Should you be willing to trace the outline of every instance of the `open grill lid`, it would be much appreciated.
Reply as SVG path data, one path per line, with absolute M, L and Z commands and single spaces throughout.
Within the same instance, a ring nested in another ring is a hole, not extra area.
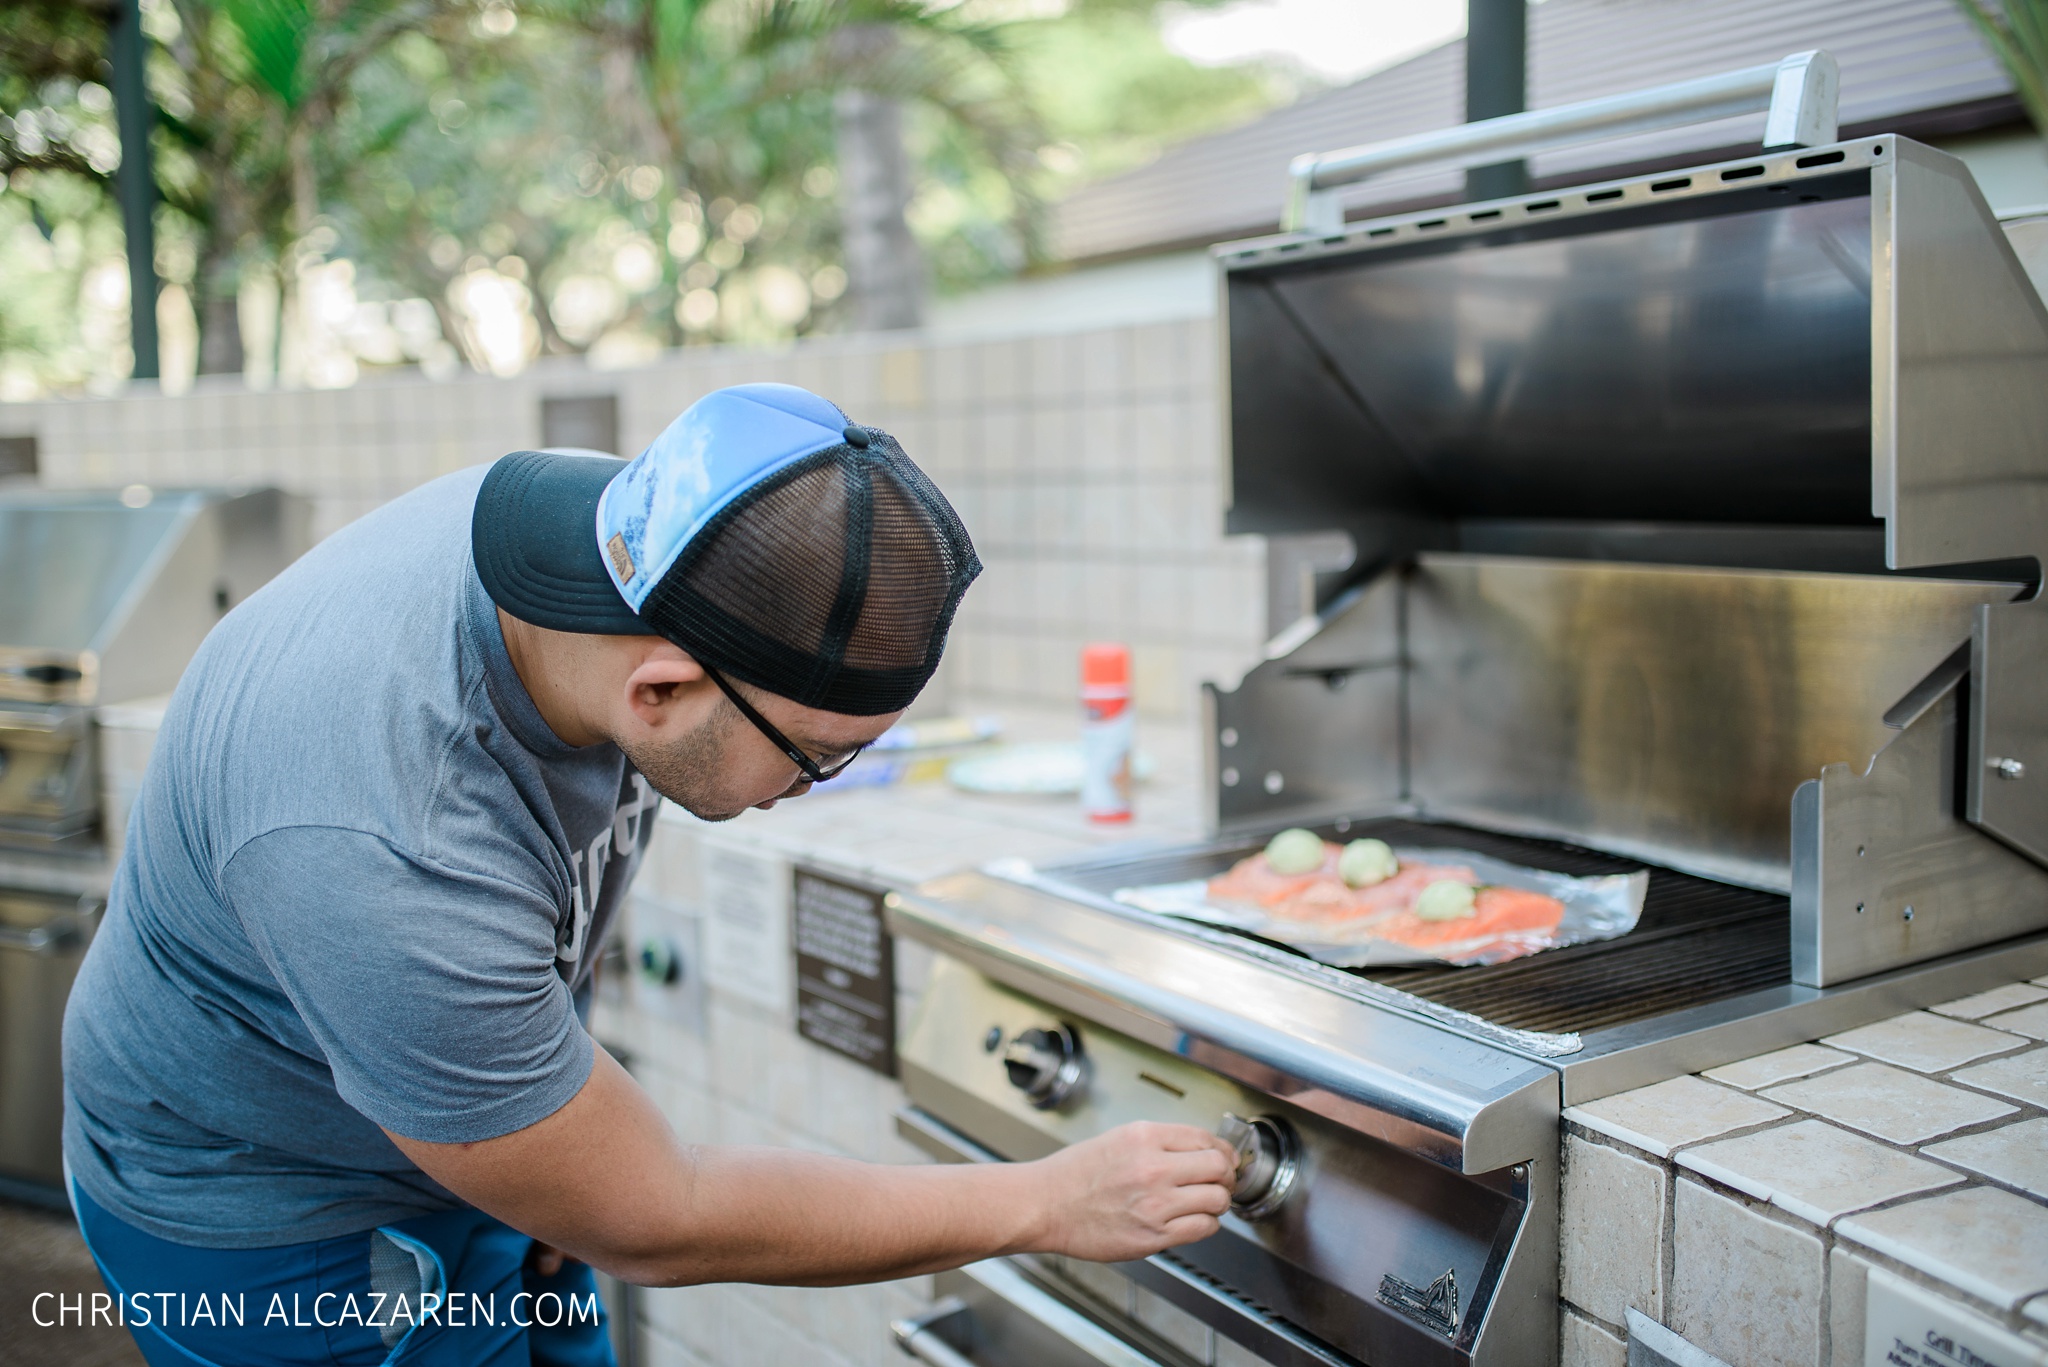
M 1502 520 L 1807 525 L 1878 530 L 1870 505 L 1870 175 L 1859 171 L 1806 181 L 1636 203 L 1563 215 L 1564 206 L 1518 214 L 1514 226 L 1447 236 L 1448 216 L 1308 261 L 1228 261 L 1235 479 L 1234 531 L 1326 527 L 1331 513 L 1439 524 Z M 1696 177 L 1673 177 L 1659 183 L 1689 190 Z
M 1363 568 L 1424 548 L 1785 569 L 1868 571 L 2038 558 L 2048 523 L 2048 323 L 2046 310 L 1966 168 L 1948 155 L 1891 135 L 1669 173 L 1221 247 L 1229 357 L 1232 531 L 1276 533 L 1345 529 L 1358 541 Z
M 21 665 L 22 683 L 53 683 L 67 665 L 75 669 L 81 655 L 103 651 L 133 607 L 133 599 L 162 559 L 167 546 L 190 520 L 201 500 L 192 495 L 155 498 L 142 507 L 125 507 L 111 493 L 81 495 L 15 495 L 0 504 L 0 581 L 9 587 L 0 597 L 0 646 L 48 656 L 44 669 Z
M 171 689 L 197 645 L 224 612 L 283 568 L 308 542 L 309 508 L 305 501 L 269 488 L 251 491 L 139 491 L 124 498 L 111 491 L 51 491 L 28 489 L 0 493 L 0 702 L 87 704 L 122 701 Z

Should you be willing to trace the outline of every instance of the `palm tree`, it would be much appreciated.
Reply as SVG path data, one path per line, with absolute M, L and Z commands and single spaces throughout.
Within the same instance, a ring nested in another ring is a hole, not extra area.
M 833 111 L 840 186 L 842 252 L 849 281 L 851 323 L 856 332 L 914 328 L 923 321 L 926 267 L 906 217 L 912 193 L 910 162 L 904 144 L 902 101 L 868 88 L 852 85 L 835 93 Z M 900 55 L 901 43 L 895 31 L 883 25 L 857 25 L 840 31 L 840 49 L 862 66 L 875 67 Z
M 200 226 L 194 283 L 201 342 L 200 373 L 239 373 L 244 367 L 237 303 L 244 274 L 253 269 L 277 269 L 314 224 L 322 194 L 316 149 L 348 103 L 352 83 L 361 67 L 402 35 L 446 22 L 455 7 L 442 0 L 173 0 L 179 34 L 165 46 L 177 98 L 163 113 L 174 153 L 163 175 L 166 201 Z M 281 293 L 289 298 L 294 273 L 279 270 Z
M 756 200 L 767 186 L 793 184 L 821 160 L 837 159 L 844 259 L 855 326 L 914 326 L 920 316 L 925 270 L 905 217 L 911 180 L 902 136 L 905 106 L 924 108 L 971 141 L 1017 188 L 1014 229 L 1027 240 L 1035 233 L 1035 205 L 1027 191 L 1040 138 L 1008 61 L 1000 29 L 908 0 L 544 0 L 554 15 L 592 32 L 606 55 L 601 65 L 623 138 L 704 200 Z

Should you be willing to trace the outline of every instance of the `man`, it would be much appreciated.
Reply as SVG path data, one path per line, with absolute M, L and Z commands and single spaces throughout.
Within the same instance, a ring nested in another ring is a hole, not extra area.
M 1231 1156 L 1220 1140 L 1187 1126 L 1128 1126 L 1034 1164 L 887 1168 L 792 1152 L 681 1146 L 645 1095 L 583 1032 L 578 1005 L 663 796 L 712 821 L 799 795 L 838 771 L 897 718 L 935 671 L 953 613 L 980 565 L 951 507 L 892 440 L 799 388 L 748 384 L 694 404 L 634 462 L 530 452 L 434 482 L 340 531 L 224 620 L 179 685 L 132 819 L 105 922 L 77 981 L 65 1022 L 66 1149 L 81 1226 L 152 1364 L 609 1363 L 601 1325 L 560 1308 L 594 1305 L 588 1264 L 645 1285 L 741 1280 L 817 1285 L 906 1276 L 1016 1249 L 1125 1260 L 1209 1234 L 1226 1205 Z M 556 1324 L 534 1311 L 553 1292 Z

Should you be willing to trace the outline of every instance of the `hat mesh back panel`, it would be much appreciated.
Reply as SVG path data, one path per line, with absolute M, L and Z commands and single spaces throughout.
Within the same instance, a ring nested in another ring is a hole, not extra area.
M 821 650 L 843 573 L 848 509 L 847 478 L 837 465 L 823 465 L 807 471 L 757 497 L 719 530 L 681 578 L 692 593 L 731 617 L 800 652 L 811 654 Z
M 944 541 L 934 537 L 925 510 L 902 485 L 878 470 L 872 486 L 871 545 L 867 590 L 846 645 L 846 663 L 865 669 L 891 669 L 924 660 L 939 616 L 945 608 L 956 567 L 948 563 Z
M 665 635 L 718 669 L 803 704 L 852 715 L 875 715 L 907 707 L 935 670 L 959 599 L 981 567 L 965 530 L 944 497 L 886 434 L 871 429 L 870 448 L 830 447 L 723 512 L 650 593 L 641 615 Z

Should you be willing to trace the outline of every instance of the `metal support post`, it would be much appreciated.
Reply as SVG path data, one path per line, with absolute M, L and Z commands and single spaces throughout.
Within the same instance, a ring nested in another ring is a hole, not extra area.
M 1526 103 L 1527 0 L 1469 0 L 1466 42 L 1466 119 L 1468 123 L 1524 112 Z M 1466 200 L 1475 201 L 1512 197 L 1529 191 L 1527 163 L 1517 160 L 1469 168 L 1466 173 Z
M 147 41 L 142 31 L 139 0 L 116 0 L 109 26 L 110 56 L 121 156 L 116 185 L 125 234 L 130 280 L 133 379 L 157 379 L 160 374 L 156 310 L 158 286 L 154 257 L 153 209 L 156 199 L 150 144 L 156 114 L 144 81 Z

